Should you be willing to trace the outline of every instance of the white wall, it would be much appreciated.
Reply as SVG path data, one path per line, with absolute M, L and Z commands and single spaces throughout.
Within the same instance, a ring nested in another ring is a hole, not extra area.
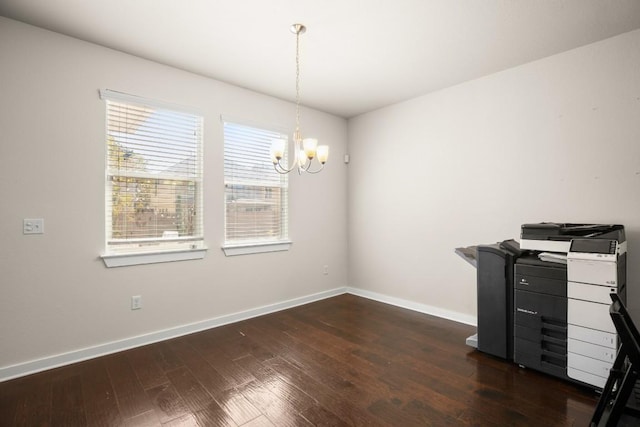
M 323 174 L 290 178 L 290 236 L 294 242 L 291 251 L 225 258 L 220 248 L 223 238 L 223 134 L 219 115 L 294 129 L 295 106 L 290 103 L 0 17 L 0 193 L 2 197 L 0 236 L 0 370 L 10 366 L 222 316 L 347 286 L 347 208 L 346 167 L 340 159 L 346 150 L 346 120 L 304 108 L 301 116 L 303 131 L 331 145 L 332 157 Z M 209 250 L 204 260 L 107 269 L 99 257 L 104 248 L 104 155 L 105 107 L 97 93 L 101 87 L 202 110 L 205 122 L 205 240 Z M 23 236 L 22 219 L 35 217 L 45 219 L 45 235 Z M 142 294 L 143 310 L 130 311 L 130 296 Z M 322 275 L 323 265 L 329 265 L 329 275 Z
M 629 250 L 629 303 L 640 309 L 640 30 L 629 33 L 372 112 L 349 120 L 349 257 L 349 281 L 352 286 L 385 295 L 443 309 L 461 317 L 476 313 L 475 270 L 453 253 L 455 247 L 519 238 L 520 224 L 532 222 L 623 223 L 626 227 Z

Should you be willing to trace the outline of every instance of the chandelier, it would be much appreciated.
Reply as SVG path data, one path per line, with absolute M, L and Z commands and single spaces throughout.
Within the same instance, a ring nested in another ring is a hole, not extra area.
M 285 151 L 287 148 L 287 139 L 277 139 L 272 142 L 271 151 L 271 158 L 274 165 L 274 169 L 281 174 L 287 174 L 295 169 L 299 174 L 306 173 L 318 173 L 323 169 L 329 154 L 329 147 L 326 145 L 318 145 L 318 140 L 314 138 L 303 138 L 299 127 L 300 109 L 300 71 L 299 48 L 299 41 L 300 35 L 306 31 L 306 27 L 301 24 L 293 24 L 290 29 L 296 36 L 296 126 L 293 134 L 294 150 L 294 157 L 292 165 L 290 167 L 281 163 L 285 155 Z M 315 157 L 320 165 L 318 169 L 312 169 L 312 164 Z

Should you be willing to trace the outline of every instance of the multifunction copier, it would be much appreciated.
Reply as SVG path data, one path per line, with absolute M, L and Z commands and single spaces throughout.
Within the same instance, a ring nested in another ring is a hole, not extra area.
M 626 240 L 623 225 L 581 224 L 540 223 L 522 225 L 520 245 L 521 249 L 532 251 L 529 255 L 518 258 L 515 262 L 514 295 L 514 362 L 547 373 L 600 388 L 604 387 L 616 354 L 618 344 L 615 328 L 609 315 L 610 293 L 616 293 L 626 303 Z
M 478 322 L 477 334 L 468 338 L 466 343 L 481 351 L 561 378 L 603 389 L 618 350 L 618 340 L 615 328 L 609 315 L 610 293 L 616 293 L 626 304 L 626 241 L 624 227 L 620 225 L 557 223 L 522 224 L 520 242 L 506 240 L 500 243 L 457 248 L 456 253 L 477 268 Z

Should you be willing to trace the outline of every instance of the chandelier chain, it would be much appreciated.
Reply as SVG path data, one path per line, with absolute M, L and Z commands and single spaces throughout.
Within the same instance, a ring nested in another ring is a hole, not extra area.
M 299 130 L 300 101 L 300 91 L 299 87 L 300 75 L 299 47 L 299 42 L 300 32 L 299 30 L 296 34 L 296 131 L 293 138 L 301 138 Z

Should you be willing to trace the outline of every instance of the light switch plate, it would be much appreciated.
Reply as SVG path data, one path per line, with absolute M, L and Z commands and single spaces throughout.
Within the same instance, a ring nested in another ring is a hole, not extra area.
M 23 219 L 23 234 L 44 234 L 44 219 L 40 218 L 35 219 Z
M 141 297 L 140 295 L 136 295 L 131 297 L 131 310 L 137 310 L 142 308 L 142 304 Z

